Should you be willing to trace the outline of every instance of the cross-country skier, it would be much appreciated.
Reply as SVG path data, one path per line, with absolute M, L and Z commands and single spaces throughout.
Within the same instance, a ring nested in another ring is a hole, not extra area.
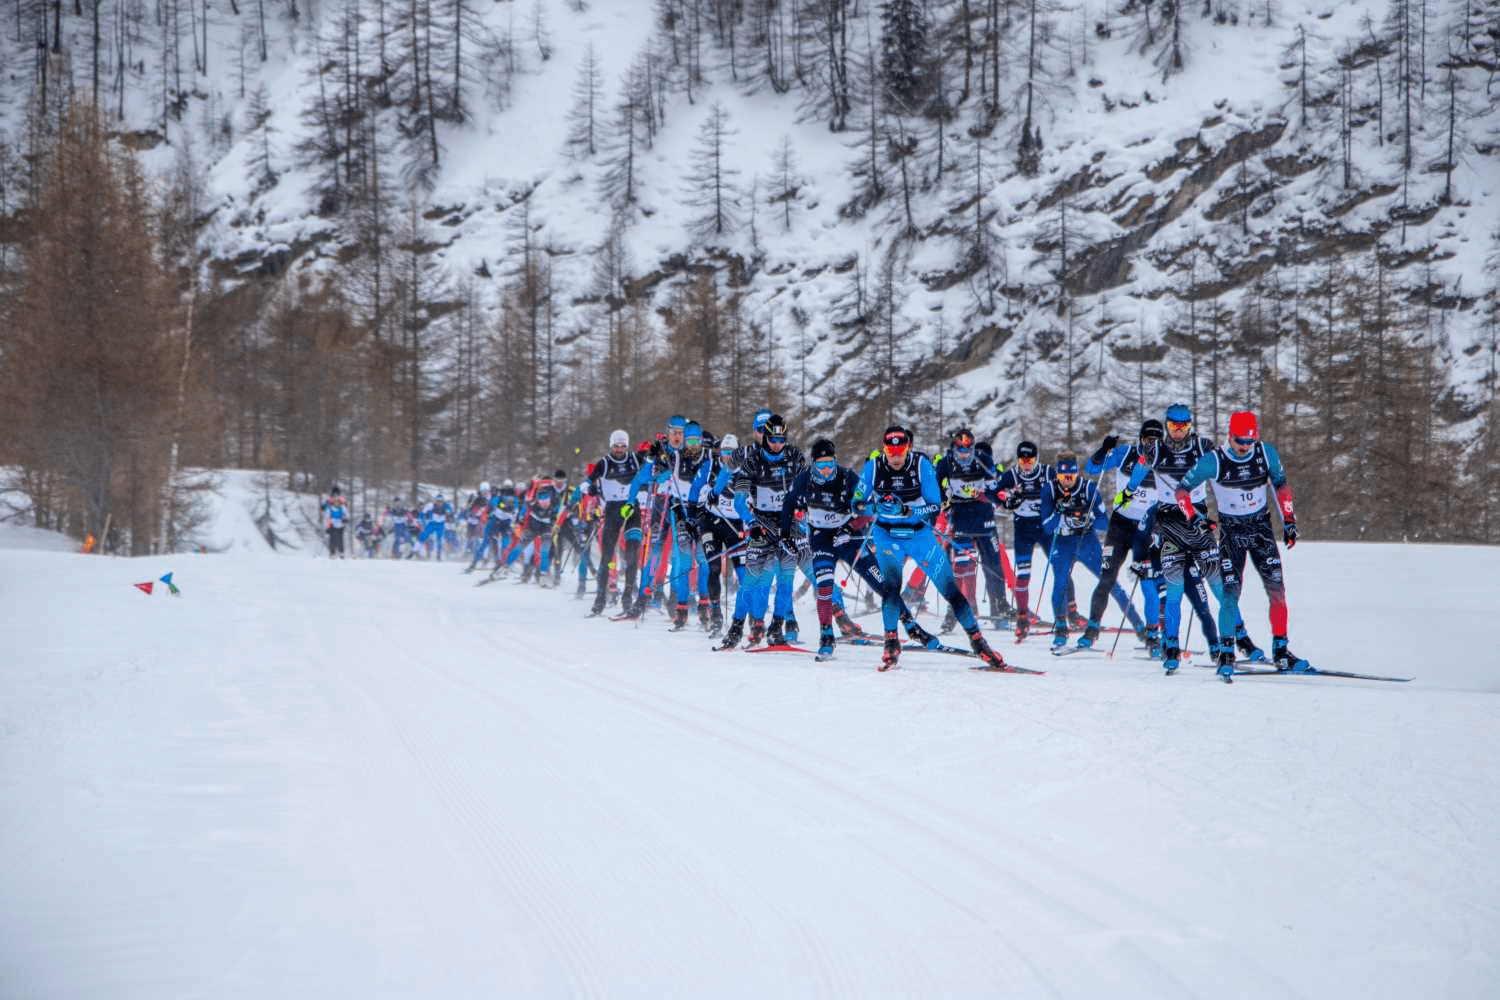
M 1005 507 L 1013 514 L 1013 547 L 1015 562 L 1016 635 L 1019 642 L 1029 633 L 1032 615 L 1029 605 L 1029 586 L 1033 556 L 1037 545 L 1050 557 L 1053 538 L 1043 525 L 1041 510 L 1042 491 L 1054 474 L 1052 467 L 1040 462 L 1038 446 L 1030 440 L 1023 440 L 1017 446 L 1015 463 L 997 477 L 997 491 Z M 1068 604 L 1072 604 L 1072 580 L 1068 580 Z
M 1215 649 L 1219 640 L 1217 624 L 1208 604 L 1206 584 L 1216 590 L 1220 585 L 1217 544 L 1211 532 L 1186 530 L 1190 520 L 1183 515 L 1174 498 L 1177 485 L 1200 460 L 1214 449 L 1212 442 L 1194 433 L 1192 411 L 1186 404 L 1177 403 L 1168 407 L 1165 414 L 1165 435 L 1156 448 L 1149 465 L 1137 463 L 1125 488 L 1133 493 L 1152 474 L 1156 483 L 1150 526 L 1160 538 L 1162 522 L 1168 522 L 1167 535 L 1174 537 L 1176 547 L 1197 543 L 1203 548 L 1184 562 L 1185 579 L 1181 587 L 1174 589 L 1170 579 L 1166 580 L 1163 611 L 1163 659 L 1167 656 L 1166 636 L 1177 634 L 1172 627 L 1179 613 L 1173 595 L 1185 593 L 1200 623 L 1206 641 Z M 1195 511 L 1206 519 L 1207 487 L 1200 483 L 1190 491 Z M 1164 553 L 1158 559 L 1165 577 Z
M 945 497 L 955 577 L 971 605 L 977 606 L 976 558 L 983 571 L 991 618 L 998 617 L 1009 611 L 1005 581 L 995 534 L 995 505 L 998 501 L 997 486 L 999 474 L 991 462 L 979 457 L 973 432 L 962 427 L 952 435 L 947 451 L 934 467 Z
M 772 584 L 776 587 L 775 603 L 770 628 L 763 633 L 768 645 L 779 645 L 787 642 L 785 626 L 793 610 L 793 593 L 797 559 L 786 555 L 780 544 L 780 514 L 791 482 L 804 468 L 805 462 L 799 449 L 788 442 L 786 421 L 780 415 L 772 414 L 760 430 L 761 444 L 753 448 L 736 471 L 734 478 L 735 504 L 747 531 L 746 578 L 748 609 L 751 620 L 750 645 L 761 641 L 764 618 L 770 604 Z
M 1053 536 L 1050 559 L 1053 578 L 1052 602 L 1054 621 L 1052 647 L 1056 649 L 1066 644 L 1069 632 L 1067 603 L 1068 587 L 1075 562 L 1082 564 L 1096 575 L 1100 573 L 1102 554 L 1097 532 L 1107 524 L 1108 517 L 1094 482 L 1081 478 L 1078 455 L 1065 451 L 1056 458 L 1054 479 L 1042 490 L 1041 513 L 1045 530 Z M 1135 625 L 1145 626 L 1121 588 L 1116 584 L 1110 591 Z
M 346 500 L 336 484 L 330 487 L 329 496 L 319 504 L 323 512 L 330 558 L 345 558 L 344 533 L 349 514 Z
M 1122 445 L 1114 435 L 1107 436 L 1085 465 L 1085 474 L 1092 477 L 1115 471 L 1119 481 L 1113 494 L 1105 479 L 1100 480 L 1100 495 L 1113 496 L 1103 549 L 1100 578 L 1091 598 L 1088 624 L 1077 645 L 1088 648 L 1097 639 L 1110 593 L 1128 554 L 1132 557 L 1132 570 L 1142 582 L 1146 627 L 1144 637 L 1150 655 L 1157 656 L 1160 645 L 1160 578 L 1152 567 L 1150 548 L 1150 533 L 1145 523 L 1155 498 L 1155 474 L 1147 470 L 1138 490 L 1127 492 L 1126 487 L 1136 465 L 1143 465 L 1149 470 L 1156 448 L 1164 435 L 1162 422 L 1153 418 L 1142 423 L 1136 443 Z
M 950 604 L 969 638 L 973 651 L 993 669 L 1004 669 L 1004 660 L 986 643 L 969 604 L 958 588 L 942 546 L 932 530 L 931 521 L 941 507 L 943 495 L 931 462 L 923 453 L 913 451 L 911 431 L 895 424 L 884 432 L 880 452 L 865 463 L 860 479 L 876 518 L 869 532 L 884 583 L 882 607 L 884 634 L 882 670 L 897 666 L 902 646 L 896 630 L 900 615 L 899 602 L 903 564 L 909 558 L 916 561 Z
M 425 546 L 434 538 L 437 562 L 442 560 L 443 544 L 448 522 L 454 515 L 453 505 L 447 501 L 441 491 L 434 495 L 433 500 L 422 509 L 422 529 L 416 544 Z
M 1219 642 L 1216 651 L 1221 675 L 1232 676 L 1235 636 L 1243 627 L 1239 607 L 1247 558 L 1253 563 L 1268 596 L 1274 663 L 1278 670 L 1307 671 L 1311 665 L 1291 652 L 1288 643 L 1288 610 L 1280 554 L 1275 540 L 1268 501 L 1274 495 L 1283 523 L 1283 540 L 1289 550 L 1296 545 L 1297 529 L 1292 494 L 1277 448 L 1260 440 L 1255 413 L 1241 410 L 1230 415 L 1227 446 L 1207 454 L 1180 482 L 1174 497 L 1185 515 L 1193 508 L 1191 490 L 1206 482 L 1214 493 L 1218 514 L 1223 595 L 1219 613 Z M 1245 652 L 1255 650 L 1247 635 L 1240 643 Z
M 616 548 L 619 544 L 624 561 L 622 610 L 629 611 L 634 603 L 640 546 L 642 541 L 641 518 L 632 486 L 642 469 L 642 460 L 631 448 L 628 432 L 618 428 L 610 434 L 608 451 L 593 467 L 593 472 L 588 481 L 579 487 L 599 499 L 603 505 L 603 520 L 600 532 L 601 545 L 597 590 L 590 615 L 601 615 L 607 603 L 611 572 L 616 568 Z

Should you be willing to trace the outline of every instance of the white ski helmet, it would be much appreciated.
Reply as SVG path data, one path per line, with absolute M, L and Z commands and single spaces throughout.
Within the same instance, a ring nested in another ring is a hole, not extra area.
M 487 481 L 485 481 L 480 483 L 479 490 L 482 493 L 487 493 L 491 492 L 491 484 Z
M 502 488 L 506 490 L 512 490 L 514 487 L 514 481 L 511 479 L 505 479 L 502 484 Z
M 620 446 L 629 447 L 630 441 L 628 433 L 622 429 L 616 429 L 610 434 L 609 441 L 610 447 Z
M 719 444 L 720 451 L 730 451 L 737 450 L 739 443 L 736 436 L 732 434 L 725 434 Z

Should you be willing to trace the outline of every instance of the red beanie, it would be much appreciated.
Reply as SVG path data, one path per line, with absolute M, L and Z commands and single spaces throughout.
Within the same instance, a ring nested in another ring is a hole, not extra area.
M 1231 414 L 1229 421 L 1229 436 L 1235 438 L 1247 438 L 1251 439 L 1258 438 L 1256 419 L 1255 414 L 1250 411 L 1238 411 Z

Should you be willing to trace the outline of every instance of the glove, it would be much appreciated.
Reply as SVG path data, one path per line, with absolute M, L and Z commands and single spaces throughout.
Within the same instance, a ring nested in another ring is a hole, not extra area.
M 1130 567 L 1130 571 L 1141 580 L 1144 581 L 1151 579 L 1151 566 L 1149 562 L 1144 561 L 1133 563 Z
M 1295 520 L 1284 520 L 1284 530 L 1283 535 L 1284 543 L 1287 549 L 1291 549 L 1295 546 L 1298 535 L 1297 528 Z
M 661 442 L 653 440 L 650 445 L 648 453 L 652 461 L 660 461 L 662 457 L 662 449 Z
M 1025 500 L 1020 493 L 1001 493 L 1005 509 L 1013 511 L 1019 508 Z
M 904 516 L 910 512 L 908 506 L 893 495 L 887 495 L 879 500 L 875 506 L 877 513 L 883 516 L 894 517 Z
M 745 537 L 753 544 L 765 543 L 769 537 L 769 534 L 764 526 L 757 522 L 751 525 L 749 529 L 744 533 Z
M 785 558 L 795 561 L 799 561 L 799 555 L 798 546 L 795 541 L 791 539 L 784 538 L 779 541 L 779 548 L 781 555 Z
M 1104 438 L 1099 450 L 1106 455 L 1120 442 L 1118 436 L 1114 435 L 1108 435 Z
M 1117 508 L 1122 508 L 1129 505 L 1135 497 L 1135 491 L 1128 488 L 1123 488 L 1117 493 L 1113 499 L 1114 506 Z
M 1195 529 L 1201 532 L 1212 533 L 1216 525 L 1205 516 L 1201 514 L 1197 514 L 1191 520 L 1190 525 Z

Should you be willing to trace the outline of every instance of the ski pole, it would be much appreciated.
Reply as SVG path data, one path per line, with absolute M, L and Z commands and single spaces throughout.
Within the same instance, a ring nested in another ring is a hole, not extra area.
M 1047 562 L 1042 579 L 1037 591 L 1037 595 L 1039 603 L 1043 599 L 1046 591 L 1046 583 L 1051 571 L 1051 566 L 1055 552 L 1059 531 L 1053 531 L 1048 553 Z M 1056 624 L 1054 621 L 1051 625 L 1055 628 Z
M 1128 618 L 1128 610 L 1133 604 L 1133 600 L 1140 583 L 1140 577 L 1133 573 L 1134 581 L 1127 602 L 1127 610 L 1122 613 L 1121 623 L 1116 632 L 1108 657 L 1113 658 L 1126 622 Z

